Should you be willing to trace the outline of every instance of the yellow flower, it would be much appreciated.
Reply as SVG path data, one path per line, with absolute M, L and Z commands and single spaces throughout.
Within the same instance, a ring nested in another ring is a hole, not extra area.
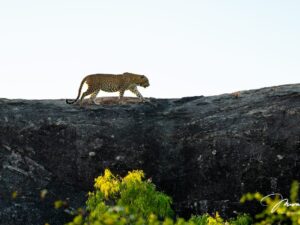
M 83 217 L 80 215 L 79 215 L 75 217 L 73 222 L 75 223 L 73 224 L 82 224 L 83 220 Z
M 259 201 L 264 197 L 258 192 L 257 191 L 254 195 L 254 198 L 258 200 Z
M 143 177 L 144 179 L 144 175 L 143 171 L 139 170 L 133 170 L 132 172 L 128 172 L 128 175 L 127 176 L 123 178 L 123 182 L 126 183 L 132 183 L 141 182 L 142 180 Z
M 64 204 L 64 202 L 62 200 L 58 200 L 54 202 L 54 206 L 56 210 L 57 209 L 61 208 Z
M 119 190 L 120 183 L 118 179 L 112 174 L 110 170 L 106 169 L 104 173 L 104 176 L 99 176 L 99 177 L 95 179 L 95 185 L 94 183 L 95 188 L 100 189 L 100 190 L 104 195 L 106 199 L 110 196 L 118 192 Z
M 211 225 L 216 225 L 217 224 L 217 220 L 216 219 L 212 217 L 208 217 L 207 221 L 208 223 L 206 224 Z
M 215 217 L 218 223 L 219 222 L 223 222 L 223 220 L 217 211 Z
M 15 199 L 17 198 L 18 194 L 18 193 L 19 192 L 16 191 L 12 192 L 12 198 Z

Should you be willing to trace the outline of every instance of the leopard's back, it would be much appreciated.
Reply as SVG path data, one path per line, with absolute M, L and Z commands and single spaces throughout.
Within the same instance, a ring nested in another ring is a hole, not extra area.
M 131 87 L 135 85 L 139 85 L 144 84 L 149 86 L 149 82 L 147 78 L 145 76 L 136 74 L 128 73 L 125 73 L 121 74 L 92 74 L 88 76 L 87 75 L 86 82 L 91 88 L 95 89 L 99 89 L 108 92 L 116 92 L 124 90 L 128 90 Z
M 87 77 L 86 82 L 89 87 L 90 88 L 102 90 L 108 92 L 115 92 L 120 91 L 121 88 L 124 82 L 122 75 L 106 74 L 93 74 L 88 76 Z

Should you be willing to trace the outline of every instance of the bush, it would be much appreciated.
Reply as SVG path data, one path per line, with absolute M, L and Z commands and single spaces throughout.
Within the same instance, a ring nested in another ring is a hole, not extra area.
M 155 185 L 149 180 L 144 180 L 144 172 L 137 170 L 130 172 L 123 178 L 113 175 L 110 170 L 106 169 L 103 176 L 96 177 L 94 186 L 95 188 L 94 192 L 89 192 L 86 204 L 86 211 L 80 210 L 72 222 L 68 223 L 68 225 L 99 225 L 103 224 L 108 225 L 125 225 L 129 224 L 136 225 L 218 225 L 248 225 L 252 223 L 252 221 L 250 217 L 246 215 L 239 216 L 235 219 L 230 220 L 229 222 L 225 221 L 216 212 L 215 216 L 210 216 L 207 214 L 200 216 L 193 216 L 187 221 L 181 218 L 171 219 L 174 218 L 174 213 L 171 207 L 172 199 L 164 193 L 157 191 Z
M 241 201 L 243 203 L 246 201 L 250 201 L 255 200 L 259 201 L 267 207 L 259 214 L 254 218 L 258 221 L 254 224 L 259 225 L 286 224 L 299 225 L 300 223 L 300 204 L 296 202 L 298 201 L 299 182 L 295 181 L 291 184 L 290 199 L 285 199 L 279 194 L 273 194 L 268 196 L 264 196 L 260 193 L 248 193 L 242 196 Z

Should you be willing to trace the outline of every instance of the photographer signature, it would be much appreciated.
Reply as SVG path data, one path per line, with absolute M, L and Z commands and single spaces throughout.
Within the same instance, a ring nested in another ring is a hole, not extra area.
M 295 206 L 300 207 L 300 203 L 289 203 L 289 200 L 286 198 L 282 198 L 284 197 L 280 194 L 278 193 L 274 193 L 263 197 L 260 201 L 261 205 L 264 206 L 268 206 L 263 203 L 266 198 L 274 196 L 276 196 L 274 197 L 278 196 L 280 197 L 280 201 L 274 205 L 272 209 L 271 208 L 271 213 L 273 213 L 281 206 L 291 207 Z

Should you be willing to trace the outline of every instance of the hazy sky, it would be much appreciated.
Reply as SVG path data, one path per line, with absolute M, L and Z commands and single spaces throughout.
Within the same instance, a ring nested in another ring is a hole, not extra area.
M 251 0 L 246 1 L 196 0 L 78 0 L 0 0 L 0 98 L 74 98 L 77 94 L 79 83 L 85 75 L 93 73 L 122 73 L 127 71 L 147 75 L 151 85 L 148 89 L 139 88 L 145 97 L 177 97 L 199 95 L 210 95 L 275 85 L 300 82 L 300 0 Z

